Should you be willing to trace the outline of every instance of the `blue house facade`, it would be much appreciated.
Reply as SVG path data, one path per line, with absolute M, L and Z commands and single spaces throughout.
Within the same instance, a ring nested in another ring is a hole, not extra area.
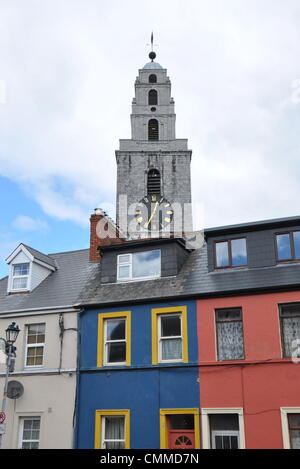
M 81 344 L 81 358 L 78 397 L 77 448 L 120 448 L 151 449 L 176 447 L 199 448 L 199 389 L 197 364 L 198 358 L 196 318 L 196 307 L 194 301 L 175 301 L 170 303 L 149 303 L 123 307 L 86 309 L 82 314 L 80 322 Z M 122 365 L 114 360 L 125 359 L 126 363 Z

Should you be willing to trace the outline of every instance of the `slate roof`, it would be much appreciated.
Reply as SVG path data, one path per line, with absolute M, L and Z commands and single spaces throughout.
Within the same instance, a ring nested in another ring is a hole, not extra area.
M 7 294 L 7 286 L 8 276 L 0 280 L 0 312 L 12 312 L 20 310 L 29 310 L 33 309 L 69 306 L 78 304 L 78 296 L 83 287 L 88 280 L 91 271 L 95 268 L 94 264 L 89 263 L 89 249 L 75 251 L 58 253 L 49 255 L 55 264 L 57 271 L 53 272 L 37 287 L 32 292 L 24 294 Z
M 300 288 L 300 263 L 279 265 L 259 268 L 230 269 L 208 272 L 207 249 L 206 243 L 202 248 L 192 251 L 177 277 L 168 277 L 145 281 L 125 283 L 105 284 L 100 284 L 100 274 L 101 264 L 96 264 L 90 278 L 80 296 L 80 302 L 83 306 L 128 303 L 171 299 L 177 297 L 203 297 L 243 293 L 262 290 Z
M 46 255 L 37 250 L 34 249 L 27 245 L 22 243 L 23 246 L 32 254 L 35 259 L 40 260 L 40 261 L 50 265 L 51 266 L 56 268 L 56 264 L 55 259 L 50 256 L 51 255 Z
M 89 249 L 47 255 L 54 261 L 57 270 L 53 272 L 34 290 L 28 294 L 7 295 L 7 277 L 0 281 L 0 312 L 30 311 L 34 309 L 69 306 L 81 306 L 127 304 L 135 302 L 146 302 L 180 298 L 218 296 L 239 294 L 255 292 L 288 289 L 300 289 L 300 262 L 276 264 L 266 266 L 213 270 L 209 268 L 206 243 L 201 248 L 190 252 L 177 277 L 163 277 L 155 280 L 125 283 L 100 284 L 101 262 L 89 263 Z M 260 222 L 256 225 L 258 230 L 265 230 L 271 226 L 276 227 L 281 224 L 298 225 L 300 231 L 300 217 L 289 219 L 274 220 L 270 223 Z M 223 227 L 206 230 L 206 237 L 214 236 L 227 229 L 232 230 L 251 231 L 250 225 L 254 227 L 256 223 L 230 227 Z M 266 240 L 263 236 L 260 238 L 262 253 L 267 249 Z

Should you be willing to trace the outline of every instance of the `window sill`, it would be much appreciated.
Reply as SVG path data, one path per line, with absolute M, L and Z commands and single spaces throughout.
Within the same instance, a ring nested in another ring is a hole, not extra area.
M 153 280 L 159 279 L 162 277 L 160 276 L 156 276 L 154 277 L 145 277 L 141 278 L 127 279 L 123 280 L 119 279 L 117 279 L 116 283 L 118 284 L 122 284 L 138 282 Z
M 13 290 L 8 292 L 8 295 L 23 294 L 27 294 L 31 292 L 27 289 L 25 290 Z

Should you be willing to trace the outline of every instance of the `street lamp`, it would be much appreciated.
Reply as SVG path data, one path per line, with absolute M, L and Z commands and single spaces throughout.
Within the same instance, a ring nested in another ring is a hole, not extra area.
M 3 395 L 1 412 L 5 415 L 7 395 L 8 385 L 8 381 L 9 373 L 14 370 L 14 359 L 16 356 L 16 348 L 14 345 L 20 331 L 18 326 L 14 321 L 6 328 L 6 340 L 3 338 L 0 339 L 4 342 L 5 347 L 6 361 L 6 371 L 4 389 Z M 2 445 L 2 438 L 5 431 L 5 424 L 2 424 L 0 431 L 0 449 Z
M 17 326 L 15 322 L 12 322 L 12 324 L 10 324 L 6 330 L 6 341 L 8 345 L 13 345 L 17 338 L 20 331 L 19 327 Z

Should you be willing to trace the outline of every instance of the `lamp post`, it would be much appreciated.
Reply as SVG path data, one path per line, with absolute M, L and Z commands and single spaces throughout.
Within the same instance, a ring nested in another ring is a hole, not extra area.
M 9 373 L 14 370 L 14 359 L 16 356 L 16 348 L 14 345 L 20 331 L 18 325 L 14 322 L 11 323 L 6 330 L 6 339 L 0 339 L 4 341 L 6 358 L 6 369 L 4 389 L 2 403 L 1 412 L 5 413 L 6 407 L 7 396 L 8 382 Z M 5 431 L 5 425 L 4 423 L 0 433 L 0 450 L 2 446 L 2 438 Z

